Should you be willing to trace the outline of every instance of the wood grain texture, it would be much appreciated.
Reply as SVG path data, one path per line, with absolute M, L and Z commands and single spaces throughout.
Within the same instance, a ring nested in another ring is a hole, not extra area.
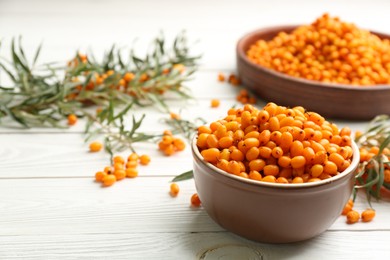
M 276 245 L 255 243 L 226 232 L 186 233 L 181 232 L 173 233 L 151 233 L 143 234 L 135 233 L 117 234 L 111 233 L 101 234 L 56 235 L 40 236 L 0 236 L 0 258 L 5 259 L 141 259 L 251 259 L 255 260 L 292 259 L 389 259 L 390 251 L 387 251 L 389 231 L 357 232 L 336 231 L 338 232 L 327 232 L 314 239 L 297 243 Z M 369 249 L 356 251 L 359 244 Z
M 196 192 L 193 180 L 179 183 L 181 190 L 178 197 L 173 198 L 168 194 L 171 177 L 144 177 L 133 179 L 126 179 L 109 188 L 103 188 L 91 178 L 26 179 L 0 180 L 0 225 L 1 235 L 66 235 L 109 233 L 124 233 L 135 232 L 139 233 L 190 232 L 209 232 L 222 231 L 223 229 L 213 222 L 202 208 L 190 208 L 190 196 Z M 347 225 L 344 217 L 340 217 L 329 230 L 336 230 L 352 231 L 363 230 L 383 230 L 390 231 L 390 223 L 386 220 L 390 213 L 387 201 L 373 204 L 378 213 L 374 221 L 370 223 L 358 223 L 354 225 Z M 359 212 L 367 207 L 364 199 L 359 198 L 355 207 Z

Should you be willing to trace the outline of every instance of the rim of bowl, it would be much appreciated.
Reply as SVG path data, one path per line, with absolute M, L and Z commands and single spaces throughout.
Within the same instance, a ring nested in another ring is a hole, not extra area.
M 349 174 L 353 174 L 352 170 L 357 166 L 360 160 L 359 148 L 353 140 L 351 144 L 353 152 L 352 162 L 348 168 L 339 174 L 334 176 L 330 178 L 315 182 L 310 182 L 294 184 L 288 183 L 290 184 L 275 183 L 265 182 L 248 179 L 237 176 L 224 171 L 220 169 L 212 164 L 205 161 L 200 153 L 196 143 L 198 135 L 195 135 L 192 140 L 191 146 L 193 153 L 201 163 L 207 167 L 211 170 L 217 173 L 239 182 L 248 184 L 263 187 L 267 187 L 288 189 L 307 188 L 320 186 L 329 184 L 334 182 L 344 177 Z
M 236 50 L 240 58 L 250 66 L 263 71 L 276 77 L 284 78 L 284 79 L 298 82 L 305 85 L 317 85 L 323 87 L 338 89 L 347 89 L 357 91 L 390 90 L 390 84 L 381 84 L 365 86 L 357 86 L 345 84 L 331 83 L 327 83 L 319 81 L 306 79 L 292 76 L 286 74 L 254 63 L 248 59 L 246 55 L 246 50 L 242 48 L 244 44 L 250 38 L 256 36 L 256 41 L 263 38 L 259 35 L 269 32 L 274 32 L 276 31 L 281 32 L 285 30 L 292 30 L 301 25 L 281 25 L 275 26 L 266 27 L 259 29 L 253 31 L 246 34 L 241 38 L 239 40 L 236 46 Z M 390 35 L 369 30 L 373 34 L 381 38 L 384 37 L 388 37 L 390 40 Z

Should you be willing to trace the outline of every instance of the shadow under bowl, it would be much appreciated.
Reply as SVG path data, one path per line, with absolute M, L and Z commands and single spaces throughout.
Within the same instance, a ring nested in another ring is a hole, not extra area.
M 289 184 L 269 183 L 246 179 L 228 173 L 204 161 L 196 145 L 196 136 L 192 143 L 193 165 L 194 177 L 196 188 L 204 209 L 214 221 L 227 230 L 246 238 L 260 242 L 271 243 L 287 243 L 300 241 L 312 238 L 320 234 L 330 227 L 340 215 L 343 208 L 350 197 L 355 179 L 354 174 L 360 159 L 357 146 L 353 142 L 353 159 L 351 165 L 343 172 L 331 178 L 317 182 L 297 184 Z
M 261 39 L 268 41 L 275 37 L 278 33 L 283 31 L 290 34 L 297 26 L 276 26 L 257 30 L 246 35 L 240 39 L 236 47 L 237 65 L 238 73 L 243 85 L 265 100 L 286 106 L 302 106 L 309 110 L 314 111 L 328 118 L 350 119 L 357 120 L 369 120 L 379 114 L 390 114 L 390 85 L 359 86 L 355 86 L 343 84 L 327 83 L 295 77 L 270 69 L 252 62 L 247 58 L 246 53 L 252 44 Z M 386 34 L 371 32 L 383 39 L 390 39 L 390 36 Z

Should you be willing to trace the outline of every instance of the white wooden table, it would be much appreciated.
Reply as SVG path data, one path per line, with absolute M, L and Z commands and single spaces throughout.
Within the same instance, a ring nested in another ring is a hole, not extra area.
M 330 229 L 315 239 L 294 244 L 276 245 L 254 243 L 225 231 L 211 220 L 202 208 L 194 209 L 189 206 L 190 196 L 196 192 L 193 180 L 180 183 L 181 191 L 176 199 L 168 194 L 170 180 L 176 175 L 192 168 L 192 159 L 189 149 L 170 157 L 161 156 L 154 144 L 138 145 L 139 151 L 149 154 L 153 160 L 149 166 L 140 168 L 140 178 L 123 180 L 110 188 L 102 188 L 92 180 L 95 172 L 107 164 L 107 153 L 90 154 L 83 140 L 83 123 L 68 130 L 42 129 L 20 130 L 0 128 L 0 259 L 140 259 L 261 259 L 376 259 L 390 259 L 390 202 L 373 203 L 378 215 L 372 223 L 347 225 L 341 216 Z M 235 72 L 235 43 L 242 35 L 256 28 L 270 25 L 309 23 L 325 11 L 369 29 L 390 33 L 390 2 L 385 0 L 355 1 L 254 1 L 130 1 L 120 0 L 106 1 L 78 0 L 56 1 L 45 0 L 33 1 L 0 0 L 0 38 L 5 39 L 0 53 L 8 52 L 10 39 L 21 34 L 29 53 L 43 40 L 42 61 L 59 61 L 69 59 L 77 49 L 85 50 L 90 46 L 98 55 L 115 43 L 122 47 L 131 44 L 138 37 L 137 48 L 142 50 L 161 29 L 169 40 L 182 29 L 186 29 L 191 40 L 199 40 L 193 52 L 203 53 L 202 66 L 189 84 L 197 101 L 183 109 L 183 117 L 199 116 L 212 120 L 224 115 L 225 111 L 234 104 L 237 90 L 226 83 L 218 83 L 217 72 Z M 144 129 L 164 130 L 164 126 L 156 121 L 166 115 L 153 109 L 137 111 L 147 113 Z M 355 130 L 365 128 L 366 122 L 336 122 L 341 126 L 348 125 Z M 221 108 L 210 109 L 210 98 L 221 99 Z M 363 198 L 358 198 L 355 208 L 360 211 L 368 206 Z M 181 105 L 172 101 L 173 110 L 179 111 Z

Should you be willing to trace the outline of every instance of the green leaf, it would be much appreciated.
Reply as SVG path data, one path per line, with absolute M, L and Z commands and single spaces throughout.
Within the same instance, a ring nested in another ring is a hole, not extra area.
M 177 182 L 186 180 L 194 178 L 193 177 L 193 170 L 192 170 L 185 172 L 177 176 L 170 181 L 172 182 Z
M 390 134 L 381 144 L 379 148 L 379 152 L 377 153 L 381 154 L 383 152 L 384 148 L 387 148 L 389 146 L 390 142 Z
M 36 63 L 40 54 L 41 48 L 42 48 L 42 44 L 41 42 L 37 49 L 35 53 L 33 61 L 32 66 L 35 66 Z

